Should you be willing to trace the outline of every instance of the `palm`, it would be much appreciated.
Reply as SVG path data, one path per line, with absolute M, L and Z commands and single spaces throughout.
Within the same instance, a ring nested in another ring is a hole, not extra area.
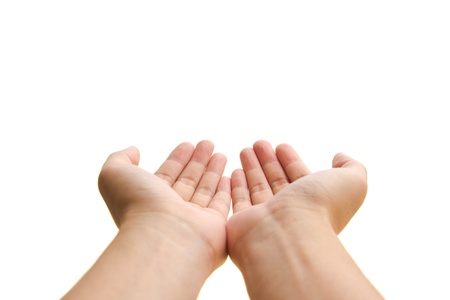
M 226 256 L 226 232 L 225 228 L 231 200 L 230 187 L 230 183 L 228 178 L 222 176 L 226 163 L 226 157 L 220 154 L 216 154 L 212 155 L 214 145 L 208 141 L 201 141 L 194 150 L 191 144 L 185 143 L 181 144 L 171 153 L 167 159 L 154 174 L 165 183 L 168 188 L 167 194 L 175 192 L 179 197 L 171 197 L 175 206 L 171 211 L 178 211 L 179 217 L 183 221 L 194 230 L 198 232 L 199 236 L 205 241 L 216 256 L 221 258 L 219 264 L 225 260 Z
M 301 178 L 294 182 L 278 193 L 270 203 L 272 207 L 282 202 L 287 202 L 293 208 L 297 208 L 306 211 L 317 211 L 325 214 L 328 218 L 335 232 L 340 233 L 345 227 L 362 204 L 366 195 L 367 189 L 367 182 L 366 173 L 364 167 L 355 161 L 336 161 L 344 157 L 337 155 L 334 160 L 333 164 L 333 168 L 326 170 L 310 174 Z M 352 168 L 344 164 L 353 164 Z M 294 199 L 291 195 L 295 195 Z
M 99 182 L 100 190 L 118 227 L 125 218 L 139 216 L 146 220 L 155 219 L 156 216 L 174 219 L 173 226 L 178 225 L 180 229 L 195 233 L 199 236 L 201 241 L 205 241 L 205 246 L 209 248 L 223 260 L 226 256 L 226 237 L 225 226 L 231 200 L 229 179 L 222 176 L 226 162 L 225 156 L 218 154 L 212 155 L 214 145 L 208 141 L 202 141 L 195 148 L 190 144 L 184 143 L 175 148 L 166 160 L 156 172 L 152 174 L 137 166 L 139 162 L 139 154 L 136 148 L 132 148 L 111 157 L 105 164 L 100 175 Z
M 340 232 L 345 226 L 362 203 L 366 192 L 366 180 L 364 168 L 358 163 L 345 156 L 337 155 L 333 161 L 333 168 L 328 170 L 312 174 L 292 147 L 286 144 L 281 144 L 274 151 L 269 143 L 264 141 L 258 141 L 250 148 L 244 149 L 241 154 L 242 169 L 235 170 L 232 175 L 231 182 L 234 214 L 228 223 L 228 240 L 230 248 L 246 234 L 252 230 L 257 224 L 261 223 L 268 214 L 282 214 L 288 219 L 287 214 L 292 214 L 299 211 L 298 209 L 315 210 L 322 210 L 330 219 L 331 224 L 336 232 Z M 342 201 L 351 202 L 346 205 L 342 205 Z

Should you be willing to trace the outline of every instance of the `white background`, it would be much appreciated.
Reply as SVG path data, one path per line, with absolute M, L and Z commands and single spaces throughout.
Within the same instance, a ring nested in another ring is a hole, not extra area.
M 340 237 L 346 247 L 366 275 L 387 299 L 450 299 L 449 219 L 450 183 L 449 109 L 450 91 L 450 10 L 445 1 L 145 1 L 5 1 L 0 2 L 0 228 L 0 299 L 58 299 L 83 275 L 113 238 L 117 230 L 97 189 L 97 176 L 103 162 L 111 152 L 133 145 L 141 149 L 141 167 L 153 172 L 178 143 L 188 141 L 194 144 L 203 139 L 210 139 L 228 158 L 227 175 L 240 166 L 239 151 L 264 138 L 275 145 L 285 142 L 294 146 L 313 171 L 329 168 L 334 153 L 343 151 L 364 163 L 369 173 L 369 190 L 366 201 Z M 198 299 L 248 299 L 241 275 L 228 260 L 206 283 Z

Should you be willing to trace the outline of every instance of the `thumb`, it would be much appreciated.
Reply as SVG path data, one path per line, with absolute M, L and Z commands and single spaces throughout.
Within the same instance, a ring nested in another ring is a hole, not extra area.
M 366 168 L 360 162 L 341 152 L 335 155 L 332 162 L 332 167 L 335 168 L 358 168 L 364 170 L 365 173 L 367 173 Z
M 114 164 L 129 164 L 138 165 L 140 160 L 140 153 L 137 147 L 133 146 L 131 146 L 127 148 L 110 154 L 105 163 L 105 165 Z

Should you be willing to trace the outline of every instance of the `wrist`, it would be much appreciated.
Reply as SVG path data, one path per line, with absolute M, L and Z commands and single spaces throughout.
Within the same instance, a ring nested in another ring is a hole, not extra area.
M 121 227 L 117 236 L 117 242 L 121 242 L 123 247 L 135 258 L 135 263 L 139 264 L 143 268 L 146 275 L 138 275 L 139 278 L 145 279 L 146 284 L 150 285 L 154 291 L 160 294 L 154 294 L 150 293 L 154 298 L 165 299 L 196 299 L 201 288 L 204 283 L 213 270 L 213 263 L 202 256 L 205 252 L 205 246 L 195 241 L 200 240 L 186 231 L 181 234 L 178 231 L 177 225 L 173 225 L 174 222 L 168 222 L 165 224 L 159 220 L 156 224 L 144 224 L 141 222 L 126 222 Z M 168 297 L 168 295 L 174 295 L 174 297 Z M 159 293 L 165 291 L 162 295 Z
M 193 213 L 191 214 L 176 207 L 173 207 L 169 212 L 162 211 L 152 211 L 132 213 L 128 213 L 121 225 L 119 231 L 134 231 L 139 232 L 143 239 L 152 245 L 156 242 L 161 245 L 165 245 L 169 249 L 162 249 L 163 253 L 171 252 L 186 261 L 191 261 L 198 268 L 203 268 L 210 273 L 225 262 L 227 256 L 226 249 L 226 222 L 215 222 L 213 228 L 209 231 L 205 231 L 203 222 L 208 223 L 209 214 L 203 215 L 200 218 Z M 222 235 L 222 239 L 217 237 Z
M 251 299 L 269 299 L 280 298 L 284 291 L 289 295 L 297 291 L 299 284 L 304 282 L 304 272 L 313 253 L 331 241 L 338 239 L 326 215 L 322 213 L 300 210 L 290 206 L 289 210 L 274 209 L 268 205 L 262 205 L 254 208 L 258 210 L 258 214 L 250 210 L 248 216 L 257 216 L 252 224 L 248 224 L 248 230 L 243 231 L 243 236 L 235 237 L 231 236 L 229 251 L 230 257 L 242 273 Z M 233 226 L 239 227 L 243 225 L 230 222 L 230 231 L 233 232 Z M 247 221 L 252 218 L 241 215 L 239 219 Z
M 262 204 L 248 209 L 249 214 L 245 215 L 246 211 L 241 211 L 242 215 L 236 214 L 237 219 L 231 219 L 228 230 L 230 234 L 229 252 L 231 258 L 242 273 L 249 295 L 251 299 L 290 299 L 293 295 L 307 299 L 382 299 L 380 295 L 363 274 L 340 242 L 327 214 L 323 211 L 307 210 L 292 206 L 288 209 L 277 209 L 286 204 L 273 202 L 274 206 Z M 242 236 L 234 236 L 234 230 L 243 225 L 242 220 L 247 224 L 246 229 L 238 231 Z M 256 219 L 251 218 L 256 215 Z
M 303 247 L 315 239 L 318 235 L 322 235 L 326 233 L 332 236 L 336 235 L 325 211 L 314 210 L 296 207 L 289 203 L 273 202 L 267 202 L 267 203 L 252 207 L 247 210 L 239 212 L 231 217 L 227 225 L 228 242 L 230 256 L 239 263 L 241 259 L 244 260 L 250 256 L 249 254 L 258 253 L 260 249 L 272 249 L 276 252 L 264 251 L 265 252 L 278 253 Z
M 149 226 L 143 222 L 128 221 L 122 223 L 118 233 L 93 266 L 63 299 L 136 299 L 145 294 L 152 299 L 196 299 L 201 287 L 210 273 L 210 268 L 207 262 L 202 262 L 199 256 L 194 255 L 197 251 L 194 246 L 181 239 L 176 240 L 169 231 L 161 231 L 157 225 Z

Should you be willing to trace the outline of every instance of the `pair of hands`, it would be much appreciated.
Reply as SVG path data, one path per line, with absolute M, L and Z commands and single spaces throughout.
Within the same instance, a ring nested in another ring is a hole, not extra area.
M 228 254 L 240 268 L 247 255 L 258 252 L 251 248 L 273 239 L 273 232 L 280 232 L 293 241 L 301 239 L 305 223 L 329 228 L 337 234 L 344 228 L 362 204 L 367 193 L 367 177 L 364 165 L 341 153 L 334 156 L 331 169 L 312 173 L 289 144 L 280 144 L 274 150 L 269 142 L 261 140 L 254 143 L 253 147 L 243 149 L 240 155 L 242 169 L 234 170 L 230 177 L 223 176 L 227 159 L 223 154 L 213 152 L 215 147 L 211 141 L 203 140 L 195 146 L 189 143 L 180 143 L 170 154 L 167 159 L 153 175 L 138 166 L 140 157 L 138 149 L 133 147 L 111 154 L 106 161 L 99 175 L 99 189 L 119 230 L 124 226 L 146 227 L 156 231 L 165 239 L 169 239 L 180 247 L 186 247 L 186 239 L 192 240 L 193 255 L 207 261 L 211 272 L 223 264 Z M 233 215 L 227 220 L 231 204 L 233 205 Z

